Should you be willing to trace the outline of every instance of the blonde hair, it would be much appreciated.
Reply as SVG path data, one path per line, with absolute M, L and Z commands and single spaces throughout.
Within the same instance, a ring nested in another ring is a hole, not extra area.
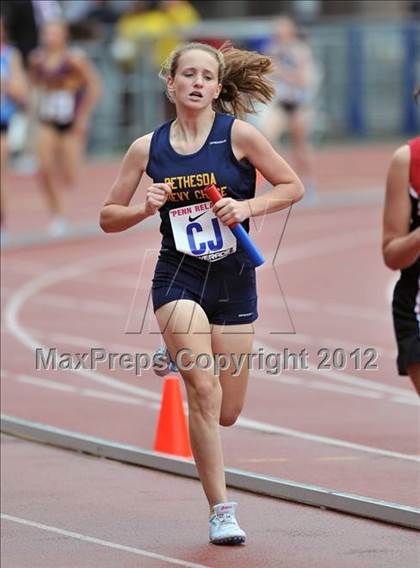
M 268 57 L 255 52 L 237 49 L 229 42 L 224 43 L 219 50 L 205 43 L 193 42 L 177 46 L 163 63 L 159 76 L 166 81 L 169 76 L 174 79 L 181 55 L 188 51 L 198 49 L 213 55 L 218 63 L 218 80 L 222 87 L 219 97 L 213 103 L 214 110 L 240 117 L 248 113 L 256 113 L 255 103 L 268 103 L 273 97 L 275 92 L 273 82 L 267 77 L 273 73 L 272 60 Z M 173 102 L 168 92 L 168 98 Z

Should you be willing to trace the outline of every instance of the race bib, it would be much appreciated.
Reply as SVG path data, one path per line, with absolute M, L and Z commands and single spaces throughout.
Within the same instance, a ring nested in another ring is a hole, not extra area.
M 237 245 L 236 239 L 232 232 L 224 225 L 219 220 L 212 211 L 212 202 L 205 202 L 189 206 L 173 209 L 169 211 L 170 220 L 176 247 L 178 251 L 209 262 L 215 262 L 235 252 Z
M 75 110 L 75 94 L 68 91 L 47 91 L 42 93 L 42 97 L 40 103 L 40 117 L 44 120 L 53 121 L 59 124 L 67 124 L 73 121 Z

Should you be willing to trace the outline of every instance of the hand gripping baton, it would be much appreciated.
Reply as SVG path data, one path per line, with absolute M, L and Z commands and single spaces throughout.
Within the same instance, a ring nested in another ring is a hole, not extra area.
M 228 226 L 229 228 L 246 251 L 250 259 L 256 268 L 261 265 L 266 261 L 247 233 L 240 223 L 235 223 Z M 210 185 L 204 189 L 207 196 L 213 204 L 214 204 L 222 198 L 216 186 Z

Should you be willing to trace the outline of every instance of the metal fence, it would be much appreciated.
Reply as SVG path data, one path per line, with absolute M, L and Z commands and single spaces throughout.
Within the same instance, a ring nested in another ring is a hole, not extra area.
M 415 85 L 420 83 L 420 23 L 368 24 L 354 22 L 342 24 L 316 25 L 307 30 L 308 36 L 321 76 L 314 112 L 314 136 L 320 141 L 350 138 L 373 139 L 415 134 L 420 128 L 420 109 L 415 107 L 412 96 Z M 124 149 L 136 138 L 152 130 L 168 116 L 163 85 L 152 57 L 156 39 L 143 39 L 137 43 L 135 62 L 131 67 L 123 66 L 115 60 L 115 45 L 112 41 L 85 47 L 98 67 L 104 82 L 103 96 L 95 112 L 89 147 L 95 154 Z M 184 38 L 230 39 L 239 46 L 262 50 L 269 40 L 274 22 L 265 20 L 204 21 L 188 31 Z

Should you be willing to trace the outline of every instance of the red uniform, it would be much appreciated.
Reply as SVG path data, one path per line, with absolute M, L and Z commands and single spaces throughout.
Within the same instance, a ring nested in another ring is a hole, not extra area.
M 402 270 L 400 278 L 395 287 L 393 299 L 393 313 L 394 327 L 398 345 L 398 370 L 401 375 L 407 375 L 407 367 L 420 362 L 420 256 L 414 264 Z M 409 191 L 411 206 L 410 232 L 420 226 L 420 136 L 409 141 L 410 155 L 409 182 Z

